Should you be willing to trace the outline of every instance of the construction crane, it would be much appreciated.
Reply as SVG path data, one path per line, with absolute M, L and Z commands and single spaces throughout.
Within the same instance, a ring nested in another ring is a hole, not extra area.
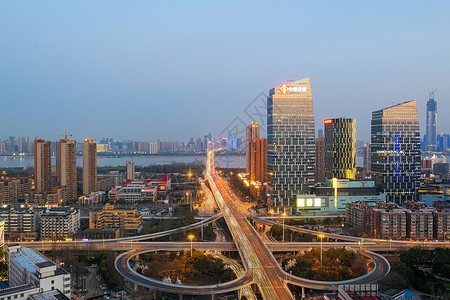
M 39 139 L 40 136 L 64 136 L 65 140 L 66 138 L 66 141 L 68 136 L 72 137 L 73 136 L 72 134 L 68 134 L 66 131 L 64 134 L 40 134 L 36 136 L 36 139 Z

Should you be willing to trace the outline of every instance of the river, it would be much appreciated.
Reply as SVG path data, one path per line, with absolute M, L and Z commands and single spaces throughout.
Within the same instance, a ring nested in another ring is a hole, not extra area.
M 165 156 L 159 155 L 157 156 L 120 156 L 116 157 L 102 156 L 97 156 L 97 164 L 99 167 L 112 166 L 125 166 L 127 161 L 133 161 L 137 167 L 138 166 L 161 165 L 174 163 L 193 163 L 197 162 L 205 164 L 206 156 L 196 155 L 188 156 L 190 155 L 175 155 Z M 34 156 L 0 156 L 0 168 L 23 168 L 34 167 Z M 219 167 L 227 167 L 232 168 L 245 167 L 246 162 L 245 155 L 241 156 L 235 155 L 231 155 L 227 156 L 216 156 L 216 165 Z M 77 166 L 82 167 L 82 156 L 77 156 Z M 54 156 L 52 159 L 52 166 L 56 165 Z

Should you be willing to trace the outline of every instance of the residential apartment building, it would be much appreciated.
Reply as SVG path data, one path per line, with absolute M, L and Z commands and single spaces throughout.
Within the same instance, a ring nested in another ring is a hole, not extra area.
M 63 240 L 72 236 L 79 230 L 80 226 L 80 210 L 73 208 L 52 208 L 41 215 L 40 222 L 40 236 L 42 240 Z
M 107 205 L 103 206 L 103 210 L 95 213 L 91 211 L 89 214 L 89 228 L 92 229 L 118 228 L 122 230 L 125 235 L 129 235 L 138 233 L 142 228 L 143 216 L 138 213 L 137 209 L 130 210 L 124 209 L 117 209 L 112 205 Z

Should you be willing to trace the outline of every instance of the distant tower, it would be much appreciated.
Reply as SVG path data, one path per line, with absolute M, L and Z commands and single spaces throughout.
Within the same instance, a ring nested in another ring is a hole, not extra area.
M 369 175 L 371 172 L 371 145 L 370 143 L 365 145 L 363 153 L 363 170 L 366 175 Z
M 316 157 L 316 165 L 315 178 L 316 182 L 323 182 L 325 179 L 325 140 L 323 137 L 323 130 L 319 129 L 319 137 L 321 132 L 322 133 L 322 137 L 316 138 L 316 149 L 315 153 Z
M 36 139 L 38 140 L 34 140 L 34 174 L 35 188 L 38 193 L 48 192 L 51 191 L 51 142 L 40 139 Z
M 97 147 L 96 142 L 91 139 L 85 139 L 83 143 L 83 195 L 90 195 L 91 193 L 96 191 L 97 162 Z
M 324 138 L 324 134 L 323 129 L 318 129 L 318 134 L 317 138 Z
M 435 90 L 429 93 L 429 99 L 427 102 L 426 128 L 426 151 L 436 151 L 437 135 L 437 103 L 434 99 L 434 95 L 436 90 Z
M 256 139 L 260 139 L 260 127 L 258 122 L 256 122 L 252 121 L 252 122 L 246 129 L 246 172 L 249 173 L 251 172 L 251 163 L 250 144 L 251 142 Z
M 127 180 L 135 180 L 135 164 L 133 162 L 129 161 L 127 161 L 126 164 L 126 172 Z

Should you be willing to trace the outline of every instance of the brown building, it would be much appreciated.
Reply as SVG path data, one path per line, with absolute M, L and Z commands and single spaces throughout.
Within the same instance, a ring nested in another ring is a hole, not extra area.
M 69 191 L 68 195 L 70 200 L 77 199 L 77 181 L 76 158 L 76 141 L 71 140 L 67 139 L 62 139 L 56 143 L 56 174 L 59 179 L 59 186 L 67 186 Z
M 321 182 L 325 181 L 325 139 L 323 138 L 316 138 L 316 167 L 315 174 L 316 182 Z
M 87 196 L 93 192 L 97 191 L 97 182 L 96 176 L 97 178 L 97 150 L 96 143 L 91 139 L 85 139 L 83 143 L 83 194 Z
M 104 206 L 103 210 L 98 212 L 94 215 L 92 211 L 89 212 L 89 228 L 94 229 L 114 228 L 118 228 L 122 230 L 127 235 L 131 234 L 135 234 L 139 232 L 142 228 L 143 216 L 137 212 L 137 209 L 132 210 L 122 209 L 115 209 L 113 205 L 108 205 Z
M 19 177 L 21 178 L 0 179 L 0 202 L 4 203 L 8 203 L 15 202 L 18 200 L 25 200 L 25 195 L 31 193 L 32 185 L 33 185 L 33 181 L 31 177 Z
M 408 222 L 407 217 L 405 210 L 401 209 L 388 210 L 380 209 L 374 209 L 374 229 L 373 236 L 384 239 L 405 239 L 410 236 L 407 231 L 407 226 Z
M 34 141 L 34 172 L 35 190 L 39 193 L 47 192 L 51 190 L 51 142 L 40 139 Z
M 246 172 L 249 173 L 251 172 L 251 161 L 250 148 L 250 144 L 253 140 L 258 139 L 260 139 L 260 127 L 258 122 L 256 122 L 252 121 L 252 122 L 246 129 Z

